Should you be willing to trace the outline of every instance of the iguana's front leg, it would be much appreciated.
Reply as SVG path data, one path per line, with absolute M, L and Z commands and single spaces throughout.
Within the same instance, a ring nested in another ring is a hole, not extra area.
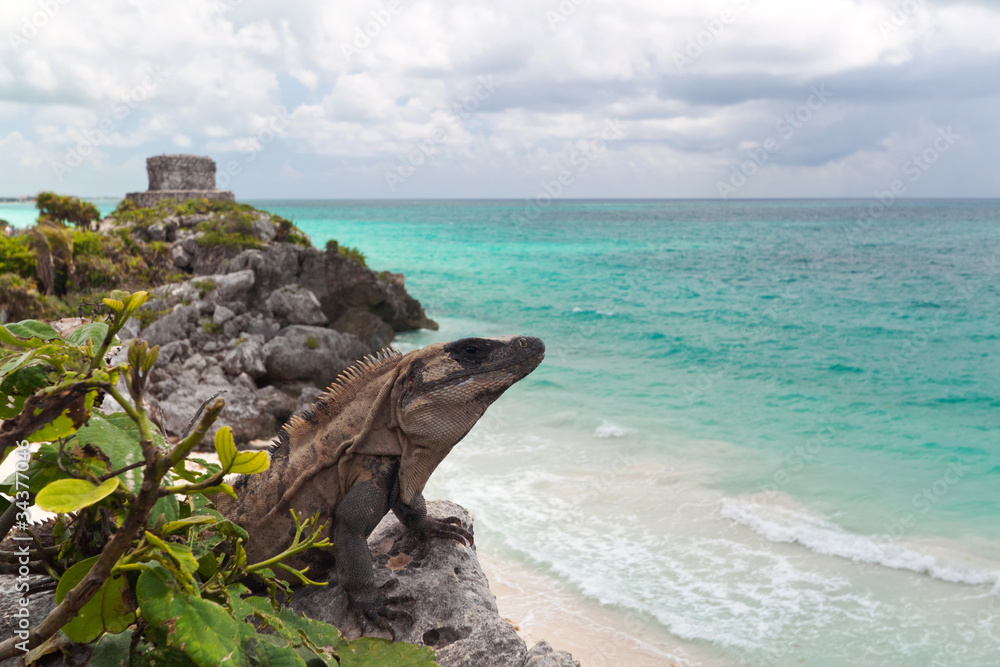
M 395 633 L 389 621 L 406 618 L 412 625 L 413 618 L 405 611 L 390 609 L 387 605 L 411 601 L 413 598 L 385 596 L 397 581 L 393 579 L 381 588 L 376 587 L 371 554 L 367 542 L 368 537 L 388 511 L 391 495 L 394 489 L 396 462 L 388 458 L 384 463 L 372 467 L 373 477 L 355 483 L 338 505 L 335 512 L 333 533 L 335 558 L 338 581 L 347 593 L 352 604 L 366 619 L 378 627 L 390 631 L 395 639 Z
M 426 505 L 423 495 L 419 493 L 414 496 L 413 504 L 407 505 L 397 498 L 391 509 L 401 523 L 405 526 L 425 545 L 431 537 L 448 538 L 465 543 L 471 546 L 474 542 L 474 537 L 472 533 L 461 525 L 461 520 L 457 517 L 448 517 L 444 519 L 431 518 L 427 516 Z

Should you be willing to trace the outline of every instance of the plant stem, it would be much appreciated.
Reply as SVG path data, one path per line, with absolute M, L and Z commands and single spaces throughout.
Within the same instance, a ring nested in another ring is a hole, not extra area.
M 138 533 L 144 526 L 158 497 L 159 481 L 156 465 L 146 466 L 140 493 L 121 527 L 105 547 L 100 556 L 88 573 L 46 617 L 29 632 L 28 645 L 33 648 L 46 641 L 74 617 L 101 587 L 113 568 L 127 551 Z M 0 661 L 18 654 L 18 637 L 12 637 L 0 643 Z
M 161 488 L 160 494 L 164 496 L 174 494 L 187 494 L 204 491 L 204 490 L 220 484 L 224 478 L 226 473 L 223 470 L 202 481 L 194 483 Z
M 105 354 L 113 342 L 117 333 L 125 322 L 124 319 L 119 323 L 120 315 L 116 313 L 114 320 L 108 329 L 108 331 L 98 350 L 92 360 L 88 374 L 103 366 Z
M 204 412 L 197 426 L 191 433 L 175 446 L 173 450 L 160 462 L 160 466 L 164 468 L 164 472 L 184 460 L 187 456 L 202 440 L 225 406 L 225 401 L 219 398 L 209 407 Z

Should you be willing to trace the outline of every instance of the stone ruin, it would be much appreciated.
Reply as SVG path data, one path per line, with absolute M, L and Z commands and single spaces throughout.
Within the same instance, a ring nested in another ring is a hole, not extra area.
M 163 155 L 147 158 L 147 168 L 149 184 L 148 190 L 144 192 L 127 193 L 126 197 L 142 207 L 149 207 L 164 199 L 174 199 L 179 202 L 191 199 L 205 199 L 223 201 L 235 201 L 233 192 L 218 190 L 215 183 L 216 165 L 210 157 L 181 154 L 175 155 Z

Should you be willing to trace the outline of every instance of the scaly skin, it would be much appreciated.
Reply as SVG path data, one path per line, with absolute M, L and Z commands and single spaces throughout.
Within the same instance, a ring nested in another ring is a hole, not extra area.
M 439 537 L 472 543 L 473 535 L 455 518 L 440 520 L 427 518 L 422 490 L 434 469 L 504 391 L 535 369 L 544 357 L 544 344 L 537 338 L 515 336 L 498 338 L 471 338 L 431 345 L 404 355 L 389 350 L 363 361 L 344 372 L 307 415 L 293 418 L 283 429 L 271 451 L 271 466 L 266 472 L 237 481 L 238 500 L 222 496 L 216 505 L 225 516 L 246 528 L 251 537 L 246 547 L 249 562 L 259 562 L 275 556 L 289 546 L 294 529 L 290 508 L 307 517 L 318 513 L 331 520 L 332 551 L 311 549 L 289 563 L 295 567 L 309 566 L 309 576 L 316 578 L 334 568 L 355 609 L 376 626 L 392 631 L 390 621 L 410 616 L 389 606 L 407 600 L 386 595 L 394 581 L 381 589 L 376 587 L 367 538 L 390 509 L 421 540 Z

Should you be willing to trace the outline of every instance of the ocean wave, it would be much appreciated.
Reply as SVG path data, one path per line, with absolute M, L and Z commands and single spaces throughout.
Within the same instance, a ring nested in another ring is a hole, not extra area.
M 587 309 L 579 307 L 573 307 L 572 312 L 575 314 L 592 314 L 607 317 L 613 317 L 617 315 L 617 311 L 604 310 L 598 309 Z
M 748 527 L 759 535 L 773 542 L 796 543 L 818 554 L 843 558 L 854 562 L 913 572 L 946 582 L 973 585 L 990 585 L 994 593 L 1000 592 L 1000 570 L 970 567 L 948 562 L 937 556 L 894 541 L 889 535 L 878 536 L 853 534 L 822 518 L 786 508 L 762 504 L 741 499 L 723 498 L 720 513 L 723 517 Z
M 604 419 L 594 432 L 594 436 L 601 438 L 616 438 L 625 437 L 636 430 L 618 425 L 609 420 Z

